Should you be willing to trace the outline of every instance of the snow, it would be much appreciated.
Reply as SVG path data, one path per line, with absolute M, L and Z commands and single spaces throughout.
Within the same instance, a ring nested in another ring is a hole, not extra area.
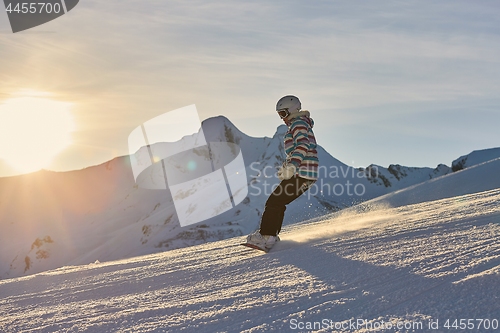
M 287 127 L 281 124 L 272 138 L 256 138 L 247 136 L 236 128 L 227 118 L 220 116 L 203 121 L 203 129 L 207 142 L 234 142 L 240 146 L 245 162 L 249 193 L 245 199 L 233 209 L 202 222 L 186 227 L 181 227 L 171 194 L 168 190 L 150 190 L 139 187 L 134 181 L 129 156 L 120 157 L 100 165 L 69 172 L 56 172 L 44 171 L 22 176 L 0 178 L 0 279 L 18 277 L 70 265 L 85 265 L 98 260 L 102 262 L 155 253 L 245 235 L 255 230 L 258 226 L 265 202 L 273 187 L 277 184 L 276 169 L 283 162 L 283 136 Z M 366 169 L 353 168 L 336 159 L 322 148 L 317 148 L 322 167 L 317 185 L 287 208 L 284 224 L 288 225 L 324 215 L 382 195 L 450 173 L 451 169 L 443 164 L 435 168 L 416 168 L 394 165 L 388 167 L 370 166 L 371 173 Z M 211 199 L 220 202 L 219 198 L 215 195 L 203 200 L 209 208 Z M 181 143 L 188 147 L 192 136 L 186 136 Z M 354 186 L 363 191 L 356 195 L 352 194 Z M 168 147 L 169 143 L 156 143 L 154 147 L 162 145 Z M 196 195 L 206 197 L 199 191 Z M 51 242 L 41 242 L 50 238 Z
M 376 198 L 371 202 L 381 202 L 393 206 L 399 206 L 452 197 L 500 188 L 500 178 L 498 174 L 500 171 L 500 157 L 493 160 L 479 164 L 463 170 L 437 178 L 397 191 L 392 192 L 386 195 Z
M 478 150 L 474 151 L 467 155 L 462 156 L 452 162 L 452 168 L 456 171 L 460 170 L 479 164 L 498 158 L 500 158 L 500 148 L 489 148 L 491 149 Z
M 450 327 L 455 319 L 474 319 L 475 332 L 490 332 L 479 319 L 487 319 L 491 325 L 500 319 L 500 187 L 496 182 L 500 159 L 428 181 L 424 183 L 323 217 L 288 225 L 282 232 L 282 240 L 267 254 L 240 246 L 242 236 L 185 248 L 114 261 L 99 261 L 84 265 L 73 265 L 25 276 L 0 281 L 0 332 L 241 332 L 282 331 L 367 332 L 381 331 L 396 332 L 454 332 L 462 330 L 444 328 L 447 321 Z M 380 325 L 394 325 L 391 329 L 381 330 Z

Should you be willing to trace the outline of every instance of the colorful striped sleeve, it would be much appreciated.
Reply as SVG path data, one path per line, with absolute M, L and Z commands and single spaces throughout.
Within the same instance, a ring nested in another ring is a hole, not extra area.
M 290 158 L 289 162 L 293 164 L 298 170 L 309 149 L 310 143 L 308 133 L 308 124 L 304 121 L 295 121 L 290 129 L 291 134 L 293 139 L 294 149 L 290 154 Z

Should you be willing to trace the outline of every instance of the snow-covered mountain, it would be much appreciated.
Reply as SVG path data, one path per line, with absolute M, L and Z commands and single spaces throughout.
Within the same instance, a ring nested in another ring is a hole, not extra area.
M 150 255 L 102 263 L 97 262 L 79 266 L 71 265 L 33 275 L 0 281 L 0 332 L 261 332 L 265 331 L 294 332 L 495 332 L 499 330 L 500 310 L 500 181 L 497 174 L 500 169 L 500 158 L 486 163 L 428 181 L 422 184 L 383 196 L 321 218 L 289 225 L 282 231 L 282 240 L 267 254 L 239 246 L 240 237 Z M 57 242 L 41 239 L 40 248 Z
M 500 148 L 493 148 L 487 149 L 482 150 L 474 151 L 467 155 L 462 156 L 452 162 L 452 167 L 453 171 L 457 171 L 482 163 L 495 159 L 500 157 Z
M 65 172 L 42 171 L 31 174 L 0 179 L 0 278 L 7 278 L 31 274 L 67 265 L 79 265 L 99 261 L 115 260 L 154 253 L 248 234 L 257 228 L 267 195 L 278 180 L 275 175 L 276 168 L 281 165 L 283 156 L 282 137 L 287 127 L 280 126 L 272 138 L 253 138 L 242 133 L 225 117 L 215 117 L 203 121 L 203 129 L 207 142 L 233 142 L 240 146 L 245 162 L 249 192 L 245 200 L 233 209 L 200 223 L 185 227 L 180 226 L 170 192 L 166 190 L 150 190 L 141 188 L 135 184 L 128 156 L 120 157 L 103 164 L 77 171 Z M 374 165 L 364 168 L 353 168 L 339 161 L 319 146 L 319 156 L 321 165 L 320 178 L 314 187 L 286 210 L 285 225 L 321 216 L 388 193 L 450 173 L 451 169 L 443 164 L 435 168 L 414 168 L 392 165 L 387 168 Z
M 383 203 L 392 207 L 397 207 L 420 203 L 424 202 L 457 197 L 484 191 L 498 190 L 500 187 L 500 177 L 495 176 L 500 170 L 500 157 L 489 161 L 469 166 L 466 170 L 462 170 L 423 183 L 417 184 L 401 190 L 395 191 L 367 202 L 367 204 Z M 490 154 L 487 150 L 486 154 Z

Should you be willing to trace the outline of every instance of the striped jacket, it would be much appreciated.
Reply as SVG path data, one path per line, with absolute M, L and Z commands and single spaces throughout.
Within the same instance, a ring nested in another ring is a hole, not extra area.
M 286 155 L 286 163 L 291 163 L 296 167 L 298 176 L 306 179 L 315 180 L 318 178 L 318 168 L 319 162 L 316 148 L 317 146 L 314 134 L 312 130 L 314 123 L 310 116 L 309 111 L 300 111 L 300 112 L 290 115 L 287 120 L 288 130 L 284 137 L 284 147 Z

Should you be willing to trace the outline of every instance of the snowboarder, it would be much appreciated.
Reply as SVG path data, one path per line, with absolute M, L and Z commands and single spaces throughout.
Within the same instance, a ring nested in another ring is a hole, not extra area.
M 265 208 L 262 216 L 259 230 L 247 236 L 247 243 L 268 252 L 279 239 L 278 235 L 282 226 L 286 206 L 308 190 L 318 178 L 318 161 L 315 136 L 312 130 L 314 123 L 310 116 L 309 111 L 301 110 L 301 101 L 295 96 L 288 95 L 283 97 L 277 102 L 276 109 L 278 114 L 288 127 L 287 131 L 284 137 L 284 147 L 286 155 L 286 159 L 277 173 L 280 183 L 266 201 Z

